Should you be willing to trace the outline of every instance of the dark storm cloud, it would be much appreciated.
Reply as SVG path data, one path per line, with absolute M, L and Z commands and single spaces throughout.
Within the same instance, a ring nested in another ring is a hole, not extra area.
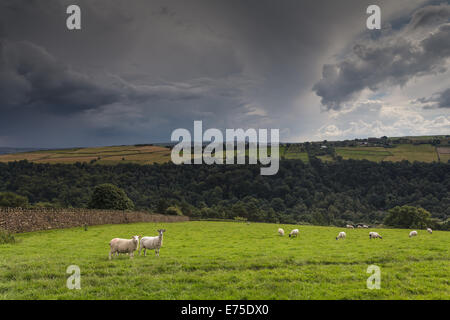
M 322 105 L 329 109 L 339 110 L 343 103 L 351 101 L 365 89 L 375 91 L 383 87 L 391 85 L 404 85 L 411 79 L 416 76 L 445 72 L 447 69 L 445 65 L 446 59 L 450 57 L 450 24 L 443 24 L 436 30 L 427 34 L 422 40 L 418 41 L 405 37 L 400 33 L 385 41 L 381 40 L 370 42 L 362 42 L 354 45 L 352 54 L 344 60 L 337 63 L 324 65 L 322 79 L 314 85 L 313 89 L 320 98 Z M 417 11 L 414 15 L 409 26 L 416 28 L 431 23 L 446 21 L 450 18 L 450 6 L 442 6 L 426 7 Z
M 318 81 L 324 61 L 337 55 L 365 29 L 366 9 L 369 4 L 377 3 L 383 7 L 383 17 L 394 16 L 400 20 L 427 0 L 390 1 L 348 0 L 343 1 L 253 0 L 151 0 L 96 0 L 1 0 L 0 5 L 0 144 L 31 146 L 100 145 L 167 141 L 173 129 L 182 127 L 191 128 L 193 120 L 204 120 L 205 126 L 218 128 L 269 127 L 285 130 L 316 130 L 319 126 L 314 113 L 318 108 L 318 101 L 310 89 Z M 374 80 L 359 87 L 354 78 L 360 78 L 366 68 L 350 63 L 361 61 L 370 64 L 377 48 L 361 44 L 355 51 L 356 59 L 341 63 L 346 77 L 337 71 L 341 65 L 324 67 L 325 84 L 318 86 L 325 102 L 332 104 L 349 99 L 366 85 L 375 88 L 383 81 Z M 438 72 L 439 61 L 445 60 L 446 33 L 419 45 L 435 63 L 423 57 L 420 61 L 426 64 L 422 72 Z M 65 26 L 66 8 L 70 4 L 79 4 L 82 11 L 82 31 L 68 31 Z M 390 50 L 410 59 L 419 59 L 418 54 L 409 52 L 415 46 L 406 40 Z M 426 6 L 422 14 L 416 13 L 413 19 L 415 25 L 435 25 Z M 397 82 L 409 76 L 402 69 L 409 66 L 400 64 L 391 76 Z M 373 65 L 389 60 L 390 55 L 373 60 Z M 312 118 L 302 118 L 309 112 L 313 113 Z M 304 96 L 313 97 L 314 101 L 304 100 Z M 438 50 L 433 58 L 430 52 Z M 443 16 L 439 11 L 434 16 Z
M 433 95 L 432 97 L 428 98 L 423 98 L 417 100 L 420 102 L 426 104 L 425 108 L 429 109 L 434 108 L 450 108 L 450 88 L 446 89 Z
M 118 93 L 97 84 L 86 76 L 70 69 L 62 63 L 58 61 L 44 49 L 26 41 L 14 43 L 3 40 L 0 44 L 0 64 L 1 68 L 0 77 L 0 112 L 19 110 L 23 111 L 30 108 L 51 113 L 69 114 L 80 112 L 86 109 L 95 108 L 101 105 L 111 103 L 118 98 Z

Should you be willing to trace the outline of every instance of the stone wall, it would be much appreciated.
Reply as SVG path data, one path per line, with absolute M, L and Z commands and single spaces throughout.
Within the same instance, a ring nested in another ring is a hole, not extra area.
M 139 212 L 137 211 L 129 212 L 110 210 L 71 209 L 49 209 L 45 208 L 33 209 L 11 208 L 0 208 L 0 228 L 7 230 L 14 233 L 28 232 L 42 230 L 78 227 L 86 225 L 119 224 L 142 222 L 177 222 L 188 221 L 190 218 L 183 216 L 176 216 L 156 214 L 150 214 L 146 212 Z

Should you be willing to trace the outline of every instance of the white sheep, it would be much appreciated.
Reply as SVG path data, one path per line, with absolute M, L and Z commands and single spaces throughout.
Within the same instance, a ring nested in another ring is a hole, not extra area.
M 378 238 L 382 239 L 381 235 L 380 235 L 376 232 L 371 232 L 369 233 L 369 237 L 370 239 L 374 238 Z
M 116 255 L 120 253 L 126 253 L 130 255 L 130 259 L 134 257 L 134 251 L 136 251 L 138 247 L 139 243 L 139 236 L 135 235 L 137 236 L 134 236 L 130 239 L 125 239 L 115 238 L 110 241 L 110 248 L 109 259 L 111 260 L 111 255 Z
M 411 231 L 409 234 L 409 236 L 410 238 L 414 236 L 417 236 L 418 234 L 418 232 L 416 231 Z
M 431 228 L 427 228 L 428 233 L 432 234 L 432 229 Z
M 369 228 L 369 226 L 368 225 L 364 225 L 361 227 L 365 228 Z
M 336 238 L 336 240 L 341 239 L 345 239 L 346 237 L 346 233 L 344 232 L 340 232 Z
M 284 236 L 285 234 L 284 230 L 281 228 L 280 229 L 279 227 L 278 232 L 280 236 Z
M 156 231 L 160 234 L 159 235 L 154 237 L 143 237 L 140 242 L 139 256 L 141 253 L 142 249 L 144 249 L 144 256 L 146 256 L 146 250 L 149 249 L 154 249 L 155 251 L 155 255 L 159 257 L 159 251 L 163 244 L 163 233 L 167 230 L 163 229 L 160 229 Z
M 289 233 L 289 237 L 295 237 L 293 236 L 297 237 L 299 233 L 299 230 L 298 229 L 294 229 Z
M 346 228 L 350 229 L 354 229 L 354 226 L 352 225 L 347 224 L 346 227 Z

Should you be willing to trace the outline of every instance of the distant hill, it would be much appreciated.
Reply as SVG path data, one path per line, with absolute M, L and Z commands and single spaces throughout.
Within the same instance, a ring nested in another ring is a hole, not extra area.
M 334 161 L 341 159 L 369 160 L 374 162 L 389 161 L 395 162 L 404 160 L 426 162 L 442 162 L 447 163 L 450 159 L 450 135 L 440 135 L 438 136 L 399 137 L 387 137 L 334 141 L 322 141 L 298 143 L 280 143 L 280 158 L 285 159 L 299 159 L 305 162 L 309 162 L 310 157 L 316 157 L 324 161 Z M 26 160 L 38 163 L 65 163 L 86 162 L 102 164 L 134 163 L 143 164 L 148 164 L 170 162 L 170 149 L 175 143 L 156 143 L 154 144 L 145 144 L 88 148 L 78 148 L 47 150 L 41 150 L 29 148 L 0 148 L 0 162 Z
M 34 148 L 22 148 L 4 147 L 0 147 L 0 154 L 11 154 L 23 152 L 27 152 L 39 150 L 40 149 Z

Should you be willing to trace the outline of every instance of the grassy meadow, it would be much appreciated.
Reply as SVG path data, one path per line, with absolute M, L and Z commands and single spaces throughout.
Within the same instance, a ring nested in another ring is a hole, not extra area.
M 251 223 L 193 221 L 180 223 L 146 223 L 118 225 L 92 226 L 86 231 L 82 228 L 55 230 L 18 234 L 18 243 L 0 245 L 0 299 L 450 299 L 450 233 L 435 231 L 431 235 L 421 229 L 417 238 L 408 238 L 409 230 L 389 229 L 374 229 L 382 235 L 384 239 L 370 240 L 367 229 L 346 230 L 347 238 L 336 242 L 335 238 L 342 228 Z M 154 252 L 147 252 L 147 256 L 136 256 L 131 261 L 126 254 L 108 261 L 109 240 L 114 237 L 130 238 L 134 234 L 152 236 L 161 227 L 167 229 L 159 258 L 155 257 Z M 81 290 L 66 289 L 66 268 L 70 265 L 78 265 L 81 270 Z M 366 273 L 367 267 L 374 264 L 381 268 L 381 290 L 368 290 L 365 283 L 370 274 Z M 292 228 L 300 228 L 299 238 L 291 239 L 286 235 Z M 283 238 L 276 233 L 279 226 L 287 231 Z
M 337 155 L 341 156 L 345 159 L 363 160 L 363 159 L 377 162 L 384 161 L 391 161 L 395 162 L 400 161 L 407 160 L 411 162 L 417 161 L 426 162 L 438 162 L 438 155 L 435 147 L 429 144 L 414 145 L 412 144 L 399 144 L 393 148 L 373 147 L 342 147 L 336 148 Z

